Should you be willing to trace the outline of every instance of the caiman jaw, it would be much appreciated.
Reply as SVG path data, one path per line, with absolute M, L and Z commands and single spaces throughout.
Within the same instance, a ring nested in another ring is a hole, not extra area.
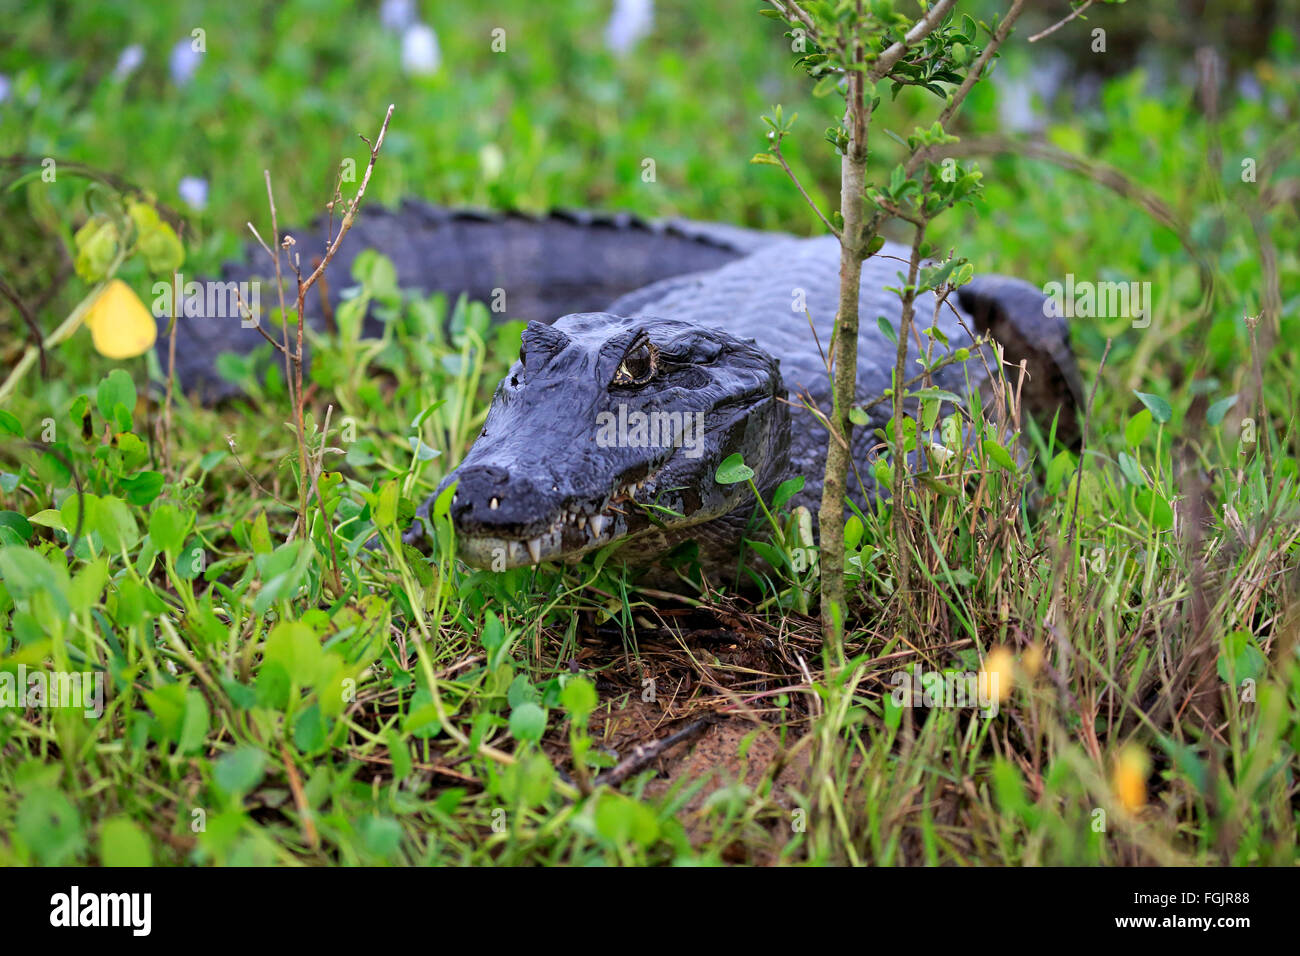
M 626 534 L 630 508 L 637 507 L 636 495 L 646 490 L 654 492 L 654 481 L 662 467 L 661 462 L 651 473 L 639 480 L 623 484 L 593 512 L 578 506 L 562 509 L 545 531 L 526 540 L 490 535 L 462 535 L 458 537 L 458 551 L 469 564 L 500 569 L 539 563 L 544 560 L 562 560 L 576 557 Z
M 789 414 L 777 398 L 785 394 L 777 360 L 749 342 L 673 319 L 634 319 L 592 312 L 562 317 L 552 327 L 532 322 L 523 330 L 520 359 L 498 386 L 478 439 L 458 468 L 443 479 L 439 492 L 457 483 L 448 511 L 461 557 L 467 564 L 497 571 L 549 561 L 570 560 L 601 547 L 636 541 L 662 552 L 681 530 L 722 517 L 741 505 L 749 489 L 714 481 L 718 463 L 739 451 L 759 475 L 771 471 L 789 444 Z

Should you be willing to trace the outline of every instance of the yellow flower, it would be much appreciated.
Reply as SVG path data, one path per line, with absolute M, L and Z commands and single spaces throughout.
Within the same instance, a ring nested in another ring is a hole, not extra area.
M 1004 702 L 1009 698 L 1013 688 L 1015 663 L 1011 652 L 1008 648 L 1000 646 L 991 649 L 985 659 L 983 673 L 986 684 L 999 703 Z
M 1041 644 L 1036 641 L 1029 645 L 1022 658 L 1022 664 L 1026 672 L 1032 677 L 1036 677 L 1042 668 L 1045 657 L 1045 651 Z
M 93 344 L 99 353 L 111 359 L 125 359 L 142 355 L 154 345 L 157 335 L 157 325 L 153 317 L 130 286 L 119 279 L 113 279 L 89 308 L 85 322 L 91 332 Z
M 1129 745 L 1122 750 L 1115 764 L 1112 780 L 1112 786 L 1118 800 L 1130 813 L 1139 810 L 1146 804 L 1146 781 L 1150 771 L 1150 760 L 1145 750 L 1139 746 Z

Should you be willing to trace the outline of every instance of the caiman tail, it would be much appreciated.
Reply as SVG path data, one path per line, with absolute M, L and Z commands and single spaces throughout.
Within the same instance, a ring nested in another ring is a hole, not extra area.
M 502 318 L 549 323 L 566 314 L 600 311 L 620 297 L 664 279 L 718 268 L 784 236 L 679 219 L 648 221 L 626 214 L 555 212 L 543 216 L 447 209 L 408 199 L 395 209 L 366 205 L 324 273 L 330 303 L 337 306 L 342 290 L 352 285 L 352 263 L 363 250 L 373 249 L 393 260 L 400 287 L 503 305 Z M 177 319 L 176 364 L 179 387 L 203 401 L 214 402 L 236 394 L 237 388 L 217 374 L 216 359 L 223 352 L 247 354 L 266 341 L 256 327 L 244 326 L 228 295 L 212 297 Z M 223 284 L 258 281 L 263 327 L 275 334 L 268 317 L 278 300 L 274 284 L 274 265 L 264 250 L 250 242 L 243 262 L 226 264 L 221 275 Z M 314 269 L 326 247 L 326 224 L 323 220 L 307 231 L 290 231 L 304 276 Z M 308 294 L 304 310 L 309 327 L 323 324 L 317 286 Z M 161 319 L 157 350 L 166 368 L 168 319 Z M 294 277 L 284 264 L 286 302 L 294 296 Z M 219 314 L 206 314 L 215 301 Z

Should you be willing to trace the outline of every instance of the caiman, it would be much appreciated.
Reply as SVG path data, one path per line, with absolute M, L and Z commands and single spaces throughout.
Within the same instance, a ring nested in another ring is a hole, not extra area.
M 839 245 L 833 237 L 807 239 L 679 220 L 646 222 L 630 216 L 566 213 L 540 217 L 452 211 L 408 201 L 397 210 L 366 210 L 326 273 L 335 299 L 357 253 L 370 247 L 392 258 L 401 287 L 489 301 L 504 289 L 507 317 L 527 320 L 517 361 L 497 387 L 481 432 L 463 461 L 438 488 L 457 482 L 450 511 L 463 561 L 493 570 L 572 558 L 620 540 L 619 558 L 644 566 L 685 540 L 696 540 L 702 567 L 732 568 L 754 505 L 747 483 L 719 484 L 714 478 L 721 462 L 739 452 L 764 496 L 792 475 L 806 478 L 790 505 L 819 508 L 827 433 L 807 407 L 832 408 L 825 361 L 838 299 Z M 1064 319 L 1047 314 L 1044 293 L 1026 281 L 979 275 L 938 306 L 933 293 L 918 297 L 906 369 L 914 374 L 923 342 L 934 360 L 963 347 L 971 356 L 936 370 L 932 384 L 974 408 L 989 395 L 993 350 L 972 339 L 987 336 L 1000 344 L 1007 367 L 1027 366 L 1021 402 L 1066 445 L 1077 442 L 1081 389 Z M 883 329 L 900 327 L 900 297 L 910 250 L 889 242 L 862 266 L 857 390 L 860 402 L 879 398 L 890 385 L 897 347 Z M 263 341 L 258 331 L 233 321 L 191 316 L 178 319 L 177 366 L 182 387 L 210 400 L 232 392 L 215 374 L 214 359 L 220 351 L 247 351 Z M 875 433 L 890 417 L 889 401 L 866 408 L 869 422 L 853 431 L 850 495 L 861 507 L 875 494 L 872 457 L 884 447 Z M 265 275 L 267 266 L 227 265 L 225 281 Z M 323 236 L 298 236 L 297 250 L 324 249 Z M 417 543 L 424 532 L 418 521 L 406 538 Z M 308 298 L 308 323 L 321 310 Z

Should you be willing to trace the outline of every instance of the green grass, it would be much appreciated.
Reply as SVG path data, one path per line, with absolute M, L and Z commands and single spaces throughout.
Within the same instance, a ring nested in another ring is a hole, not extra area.
M 445 518 L 432 559 L 396 544 L 411 512 L 469 447 L 493 387 L 517 351 L 518 327 L 491 328 L 486 310 L 392 291 L 367 272 L 358 279 L 397 316 L 379 341 L 325 335 L 315 341 L 307 452 L 322 474 L 307 533 L 293 532 L 301 475 L 285 385 L 275 373 L 221 412 L 177 400 L 164 435 L 156 362 L 109 363 L 77 332 L 0 409 L 0 669 L 102 670 L 109 687 L 101 719 L 56 709 L 0 709 L 0 863 L 860 863 L 1294 864 L 1300 703 L 1296 370 L 1300 268 L 1293 201 L 1250 215 L 1267 188 L 1284 198 L 1300 179 L 1293 148 L 1256 183 L 1241 182 L 1241 160 L 1294 140 L 1300 67 L 1291 37 L 1279 36 L 1257 74 L 1265 101 L 1230 99 L 1212 128 L 1182 87 L 1149 94 L 1136 73 L 1108 83 L 1099 109 L 1063 113 L 1048 125 L 1049 142 L 1119 172 L 1165 204 L 1216 280 L 1203 315 L 1198 267 L 1178 235 L 1093 175 L 1009 153 L 985 159 L 985 203 L 938 222 L 935 239 L 987 269 L 1031 278 L 1149 279 L 1156 301 L 1149 329 L 1118 319 L 1075 320 L 1072 334 L 1087 386 L 1097 385 L 1075 509 L 1075 461 L 1030 434 L 1031 461 L 1006 468 L 983 450 L 950 461 L 941 487 L 918 483 L 908 503 L 913 590 L 906 603 L 895 596 L 896 543 L 885 503 L 849 524 L 853 594 L 845 668 L 825 669 L 815 621 L 798 612 L 802 582 L 773 576 L 757 600 L 680 585 L 675 596 L 646 589 L 613 564 L 479 573 L 456 564 Z M 267 11 L 229 3 L 135 14 L 136 4 L 98 3 L 61 18 L 36 7 L 5 14 L 16 40 L 0 55 L 14 98 L 0 106 L 0 151 L 80 161 L 128 179 L 174 207 L 181 176 L 209 178 L 211 205 L 187 223 L 185 272 L 200 275 L 244 243 L 244 222 L 267 223 L 262 169 L 274 175 L 281 223 L 304 222 L 327 198 L 341 157 L 361 159 L 389 101 L 398 105 L 371 196 L 533 208 L 588 205 L 813 232 L 812 218 L 780 172 L 746 162 L 763 144 L 759 115 L 777 101 L 801 116 L 788 152 L 804 180 L 833 196 L 839 166 L 820 140 L 835 102 L 812 99 L 775 27 L 732 3 L 661 9 L 657 33 L 625 62 L 602 50 L 603 4 L 502 4 L 437 20 L 444 70 L 424 82 L 400 76 L 393 38 L 349 4 L 296 0 Z M 61 273 L 56 248 L 86 219 L 87 182 L 71 174 L 4 193 L 0 272 L 31 302 Z M 895 707 L 893 675 L 910 668 L 974 672 L 998 648 L 1013 658 L 1010 694 L 991 720 L 971 709 Z M 613 786 L 589 784 L 641 744 L 689 727 L 695 741 Z M 167 80 L 166 53 L 195 26 L 207 29 L 208 55 L 185 91 Z M 985 85 L 966 104 L 962 134 L 976 141 L 997 134 L 996 88 Z M 48 333 L 89 290 L 71 276 L 37 315 Z M 147 62 L 126 83 L 107 77 L 121 47 L 143 43 Z M 902 97 L 877 122 L 906 134 L 924 102 Z M 1281 313 L 1252 336 L 1245 323 L 1277 285 Z M 134 257 L 119 272 L 149 302 L 147 268 Z M 19 317 L 7 311 L 6 368 L 23 340 Z M 1001 66 L 1014 73 L 1033 55 L 1019 35 Z M 1122 805 L 1134 778 L 1147 790 L 1140 810 Z M 489 49 L 494 26 L 507 28 L 507 53 Z M 898 158 L 883 136 L 875 172 Z M 643 158 L 656 159 L 656 182 L 641 181 Z

